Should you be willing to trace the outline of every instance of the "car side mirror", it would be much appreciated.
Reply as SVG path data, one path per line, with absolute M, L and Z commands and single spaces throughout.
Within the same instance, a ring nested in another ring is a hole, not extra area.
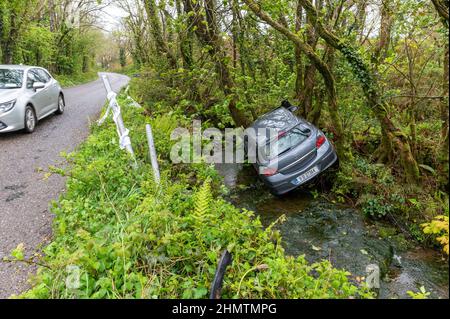
M 298 110 L 298 107 L 297 106 L 293 106 L 293 105 L 289 107 L 288 110 L 293 113 L 294 112 Z
M 33 84 L 33 88 L 35 91 L 39 89 L 43 89 L 45 87 L 45 83 L 41 82 L 34 82 Z

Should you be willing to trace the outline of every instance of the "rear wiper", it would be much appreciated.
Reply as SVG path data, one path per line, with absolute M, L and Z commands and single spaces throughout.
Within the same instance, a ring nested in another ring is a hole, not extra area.
M 278 156 L 283 154 L 291 150 L 293 148 L 291 147 L 288 148 L 280 153 L 279 152 Z

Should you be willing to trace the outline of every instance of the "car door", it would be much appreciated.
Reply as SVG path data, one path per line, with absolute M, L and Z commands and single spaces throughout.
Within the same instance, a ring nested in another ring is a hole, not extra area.
M 49 107 L 48 111 L 56 111 L 58 107 L 59 88 L 58 87 L 57 83 L 46 70 L 42 69 L 38 69 L 38 73 L 43 80 L 45 80 L 46 87 L 48 92 L 47 93 L 49 101 Z
M 41 82 L 45 83 L 45 79 L 39 74 L 38 69 L 30 69 L 27 74 L 27 84 L 26 82 L 27 91 L 31 94 L 30 100 L 33 105 L 35 109 L 37 118 L 39 119 L 43 117 L 48 111 L 50 107 L 50 100 L 48 96 L 48 88 L 47 86 L 41 89 L 34 90 L 33 86 L 35 82 Z

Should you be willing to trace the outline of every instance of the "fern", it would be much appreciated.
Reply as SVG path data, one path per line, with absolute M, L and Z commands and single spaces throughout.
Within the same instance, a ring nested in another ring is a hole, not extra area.
M 212 201 L 211 182 L 209 178 L 204 181 L 204 183 L 197 193 L 195 197 L 196 202 L 195 203 L 194 215 L 193 216 L 197 223 L 201 224 L 208 220 L 209 214 L 210 214 L 210 210 L 209 206 Z

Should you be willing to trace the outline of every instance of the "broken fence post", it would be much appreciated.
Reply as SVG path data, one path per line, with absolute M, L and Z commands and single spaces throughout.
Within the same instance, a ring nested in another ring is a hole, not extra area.
M 120 107 L 116 99 L 117 95 L 112 89 L 107 76 L 103 75 L 102 77 L 103 83 L 107 93 L 107 98 L 109 102 L 108 108 L 103 118 L 98 121 L 98 125 L 100 125 L 105 121 L 108 116 L 111 109 L 113 113 L 113 119 L 116 124 L 117 130 L 119 137 L 119 144 L 121 149 L 126 149 L 132 157 L 134 161 L 135 166 L 137 165 L 133 149 L 131 144 L 131 140 L 129 136 L 129 130 L 125 126 L 122 117 Z
M 129 91 L 130 86 L 127 86 L 126 90 L 125 88 L 125 93 L 127 96 L 127 100 L 130 101 L 131 101 L 131 105 L 136 108 L 141 108 L 143 107 L 130 96 Z
M 153 137 L 151 125 L 147 124 L 146 126 L 146 130 L 149 148 L 149 153 L 154 173 L 155 180 L 158 185 L 160 182 L 160 175 L 158 162 L 157 157 L 156 150 Z

